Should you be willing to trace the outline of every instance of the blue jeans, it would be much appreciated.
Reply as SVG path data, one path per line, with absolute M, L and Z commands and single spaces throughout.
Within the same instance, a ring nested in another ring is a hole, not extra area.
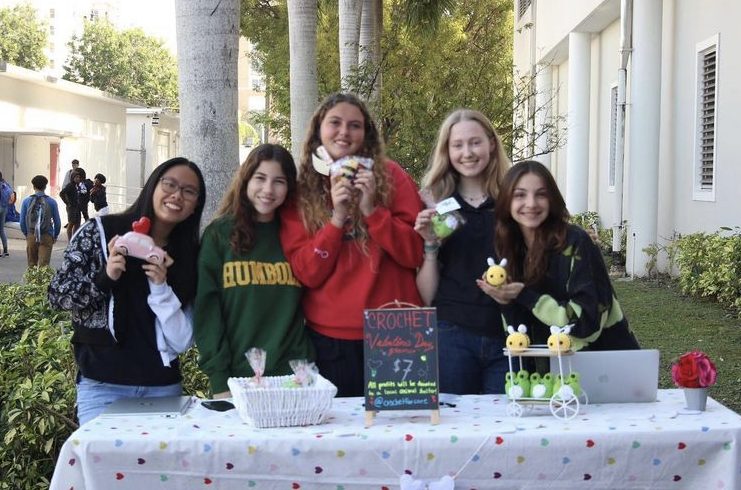
M 504 393 L 505 375 L 509 369 L 508 358 L 503 354 L 504 338 L 479 336 L 450 322 L 444 321 L 438 321 L 438 341 L 439 351 L 438 356 L 440 389 L 440 393 L 465 394 L 483 394 Z
M 122 398 L 130 398 L 175 396 L 182 395 L 182 387 L 180 383 L 164 386 L 145 386 L 123 385 L 101 382 L 80 376 L 77 386 L 77 412 L 80 425 L 85 424 L 102 413 L 108 404 Z
M 5 230 L 5 224 L 7 212 L 8 208 L 0 207 L 0 241 L 2 244 L 2 253 L 8 253 L 8 245 L 7 238 Z

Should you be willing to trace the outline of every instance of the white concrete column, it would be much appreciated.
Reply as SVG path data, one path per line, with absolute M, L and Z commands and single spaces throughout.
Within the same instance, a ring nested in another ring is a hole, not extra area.
M 553 123 L 552 115 L 557 112 L 557 108 L 553 106 L 554 102 L 552 87 L 552 68 L 550 64 L 537 66 L 538 71 L 536 75 L 536 112 L 535 116 L 536 122 L 537 135 L 535 146 L 536 159 L 542 163 L 547 167 L 550 168 L 551 153 L 547 150 L 551 142 L 551 126 Z
M 660 138 L 662 22 L 662 0 L 641 0 L 633 4 L 633 48 L 630 75 L 630 98 L 628 105 L 630 122 L 628 138 L 629 157 L 627 202 L 628 206 L 627 226 L 628 230 L 626 268 L 631 275 L 645 276 L 647 257 L 643 249 L 657 240 L 658 180 Z
M 588 199 L 589 122 L 590 92 L 590 41 L 591 35 L 587 33 L 571 32 L 569 36 L 568 95 L 568 125 L 567 148 L 566 189 L 565 198 L 567 207 L 571 215 L 587 211 Z

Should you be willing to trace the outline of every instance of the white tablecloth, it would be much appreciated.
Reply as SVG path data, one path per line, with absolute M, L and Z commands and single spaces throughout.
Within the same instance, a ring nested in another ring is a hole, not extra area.
M 137 417 L 98 418 L 73 433 L 62 448 L 51 485 L 53 490 L 114 489 L 320 489 L 399 488 L 400 477 L 406 473 L 428 483 L 448 474 L 455 479 L 455 489 L 486 488 L 713 489 L 741 489 L 741 464 L 740 459 L 741 417 L 709 398 L 706 412 L 698 415 L 681 414 L 685 402 L 681 390 L 660 390 L 657 403 L 583 405 L 577 417 L 567 422 L 553 417 L 547 407 L 538 407 L 519 418 L 505 416 L 506 399 L 499 396 L 468 396 L 458 399 L 456 407 L 441 407 L 441 424 L 430 426 L 428 413 L 380 412 L 371 428 L 364 428 L 364 411 L 361 398 L 336 398 L 327 424 L 299 428 L 257 429 L 242 422 L 235 411 L 218 413 L 197 405 L 179 419 Z

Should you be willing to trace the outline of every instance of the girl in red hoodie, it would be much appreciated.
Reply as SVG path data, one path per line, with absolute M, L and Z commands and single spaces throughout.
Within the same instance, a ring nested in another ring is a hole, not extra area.
M 317 357 L 317 364 L 321 373 L 338 387 L 338 396 L 360 396 L 364 393 L 363 348 L 363 309 L 378 308 L 394 300 L 422 305 L 415 283 L 416 268 L 420 266 L 423 258 L 423 240 L 413 229 L 415 219 L 422 206 L 415 183 L 397 163 L 386 159 L 381 137 L 365 105 L 355 95 L 338 93 L 328 97 L 315 112 L 310 122 L 309 136 L 304 144 L 299 170 L 297 200 L 283 207 L 281 225 L 281 242 L 296 277 L 306 288 L 302 304 Z M 330 173 L 331 163 L 349 155 L 373 162 L 361 167 L 355 173 Z

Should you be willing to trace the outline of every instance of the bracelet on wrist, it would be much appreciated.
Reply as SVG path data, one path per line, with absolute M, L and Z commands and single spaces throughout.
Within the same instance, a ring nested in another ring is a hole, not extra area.
M 439 242 L 434 242 L 430 243 L 426 242 L 424 244 L 424 252 L 426 253 L 430 253 L 437 252 L 440 246 Z

